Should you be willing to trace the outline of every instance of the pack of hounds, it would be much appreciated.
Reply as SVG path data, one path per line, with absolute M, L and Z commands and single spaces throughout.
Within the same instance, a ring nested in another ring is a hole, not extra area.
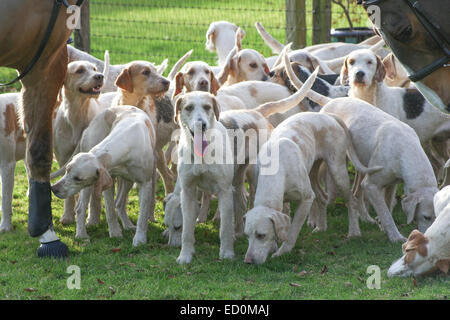
M 64 211 L 60 221 L 63 225 L 76 222 L 76 238 L 88 238 L 86 227 L 99 224 L 103 198 L 110 237 L 122 237 L 122 229 L 135 231 L 133 246 L 146 244 L 149 220 L 154 223 L 155 191 L 157 179 L 161 178 L 165 189 L 164 218 L 166 229 L 162 234 L 171 246 L 182 246 L 177 263 L 190 263 L 194 257 L 195 224 L 207 221 L 211 197 L 218 197 L 218 209 L 213 219 L 220 219 L 220 259 L 234 259 L 234 240 L 243 235 L 249 239 L 244 262 L 257 264 L 291 251 L 305 222 L 314 232 L 327 230 L 326 208 L 339 196 L 344 199 L 348 212 L 348 238 L 361 236 L 359 220 L 377 224 L 392 242 L 402 242 L 403 256 L 389 267 L 388 276 L 422 275 L 435 271 L 448 272 L 450 260 L 450 185 L 446 170 L 449 165 L 450 117 L 429 104 L 409 80 L 406 71 L 377 35 L 357 44 L 333 42 L 315 45 L 296 50 L 275 40 L 259 22 L 254 25 L 275 56 L 267 57 L 252 49 L 242 48 L 245 31 L 228 21 L 211 22 L 206 34 L 206 49 L 217 53 L 218 65 L 211 66 L 202 61 L 188 61 L 192 51 L 187 52 L 174 66 L 166 78 L 162 75 L 167 67 L 167 60 L 158 66 L 146 61 L 133 61 L 123 65 L 110 65 L 107 51 L 104 62 L 70 46 L 68 71 L 54 116 L 53 135 L 54 154 L 60 168 L 51 178 L 61 177 L 52 187 L 53 194 L 64 199 Z M 2 212 L 0 232 L 12 231 L 12 200 L 15 164 L 25 156 L 25 134 L 20 115 L 20 93 L 0 94 L 0 166 L 2 189 Z M 400 203 L 408 224 L 413 223 L 418 227 L 406 239 L 398 230 L 392 217 L 398 183 L 403 183 L 404 196 Z M 128 194 L 135 183 L 139 189 L 139 216 L 135 226 L 127 214 Z M 355 175 L 352 186 L 349 176 L 349 161 L 353 164 Z M 290 202 L 295 202 L 296 209 L 291 219 Z M 377 214 L 375 219 L 369 214 L 371 206 Z M 250 143 L 252 135 L 257 136 L 257 143 Z M 273 173 L 266 170 L 271 166 L 277 167 Z

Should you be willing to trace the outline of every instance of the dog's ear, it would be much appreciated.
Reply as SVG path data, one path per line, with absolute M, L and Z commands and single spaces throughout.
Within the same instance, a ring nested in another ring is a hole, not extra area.
M 383 63 L 379 56 L 377 56 L 377 66 L 374 78 L 377 82 L 381 82 L 384 80 L 386 73 L 386 71 Z
M 241 60 L 239 53 L 238 53 L 231 59 L 230 64 L 230 69 L 229 67 L 230 73 L 233 77 L 238 78 L 240 71 L 239 65 Z
M 397 76 L 396 68 L 395 63 L 395 59 L 392 53 L 389 53 L 382 61 L 382 62 L 384 66 L 386 74 L 386 77 L 392 80 Z
M 212 100 L 213 104 L 213 108 L 215 116 L 217 121 L 219 121 L 220 111 L 218 103 L 215 97 L 213 97 Z
M 175 90 L 173 94 L 172 99 L 176 96 L 182 92 L 184 85 L 184 75 L 181 71 L 177 73 L 175 77 Z
M 217 79 L 211 69 L 210 71 L 210 92 L 211 94 L 216 95 L 218 90 L 220 89 L 220 85 Z
M 408 195 L 401 201 L 402 209 L 406 215 L 407 217 L 407 224 L 410 224 L 414 218 L 417 207 L 421 200 L 421 197 L 416 192 Z
M 121 72 L 117 78 L 115 82 L 115 85 L 120 88 L 131 93 L 133 92 L 134 88 L 131 75 L 131 71 L 127 68 L 124 68 Z
M 340 75 L 340 79 L 341 85 L 348 85 L 349 82 L 348 77 L 348 56 L 344 61 L 343 65 L 341 69 Z
M 275 211 L 271 214 L 270 219 L 274 225 L 276 236 L 283 242 L 287 240 L 287 235 L 290 225 L 290 217 L 286 214 L 282 213 L 278 211 Z
M 99 167 L 96 172 L 97 174 L 97 181 L 94 188 L 94 193 L 99 197 L 101 197 L 102 192 L 107 189 L 113 186 L 113 181 L 110 175 L 107 170 L 103 167 Z
M 263 63 L 264 73 L 265 71 L 266 75 L 270 77 L 270 70 L 267 64 L 268 63 Z M 261 54 L 263 61 L 265 61 L 265 59 Z
M 174 120 L 175 123 L 178 123 L 179 115 L 179 114 L 181 111 L 181 105 L 183 98 L 182 100 L 182 96 L 179 96 L 176 101 L 175 105 Z
M 440 270 L 446 274 L 448 273 L 450 263 L 450 259 L 442 259 L 444 260 L 439 260 L 436 264 L 436 265 Z

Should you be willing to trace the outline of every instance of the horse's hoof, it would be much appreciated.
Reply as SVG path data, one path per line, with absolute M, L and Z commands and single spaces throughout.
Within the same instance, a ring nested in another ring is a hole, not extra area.
M 58 240 L 47 243 L 41 243 L 41 244 L 37 251 L 37 254 L 39 258 L 43 258 L 47 257 L 52 258 L 63 258 L 68 257 L 69 253 L 69 250 L 66 244 L 65 244 L 59 240 Z

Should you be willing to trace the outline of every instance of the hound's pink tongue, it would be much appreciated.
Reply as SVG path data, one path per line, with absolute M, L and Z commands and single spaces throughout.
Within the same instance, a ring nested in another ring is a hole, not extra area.
M 203 157 L 206 151 L 207 145 L 208 147 L 208 142 L 206 138 L 205 132 L 202 132 L 201 136 L 200 138 L 200 134 L 198 134 L 194 135 L 194 151 L 197 156 Z

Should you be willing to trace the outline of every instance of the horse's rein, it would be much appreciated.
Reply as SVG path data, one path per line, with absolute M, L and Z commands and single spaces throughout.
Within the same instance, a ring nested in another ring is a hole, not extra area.
M 50 20 L 43 38 L 37 51 L 33 58 L 20 75 L 13 80 L 7 83 L 0 83 L 0 86 L 9 86 L 19 81 L 25 77 L 31 70 L 37 62 L 41 56 L 48 42 L 54 28 L 61 6 L 63 5 L 68 8 L 71 5 L 65 0 L 55 0 L 53 6 L 51 15 Z M 81 6 L 84 0 L 78 0 L 76 6 Z

